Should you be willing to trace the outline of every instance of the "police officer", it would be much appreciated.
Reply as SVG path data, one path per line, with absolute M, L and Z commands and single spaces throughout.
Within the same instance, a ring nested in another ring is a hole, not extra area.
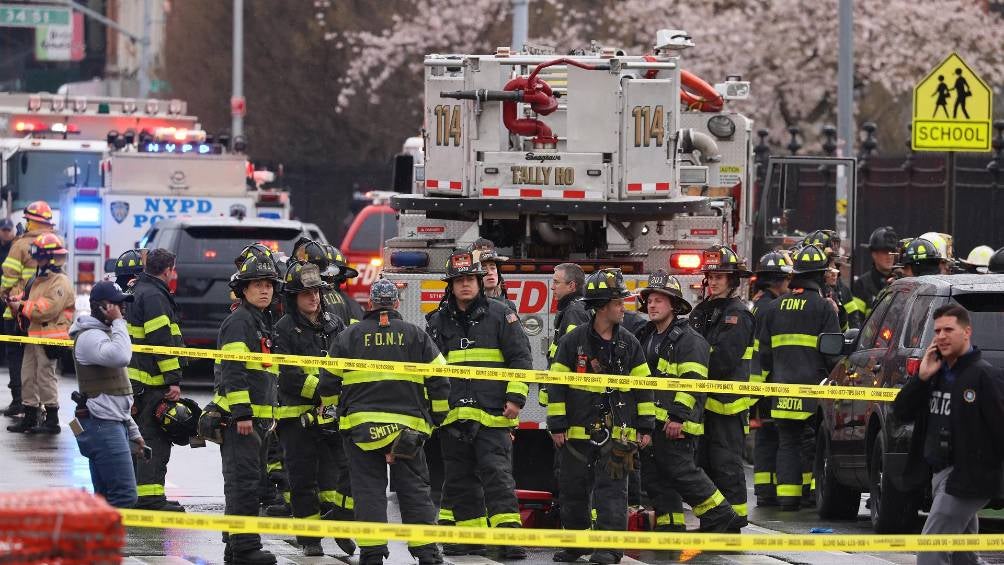
M 561 523 L 564 529 L 591 529 L 591 508 L 596 510 L 595 528 L 601 530 L 623 531 L 627 528 L 628 476 L 632 471 L 636 452 L 650 445 L 655 413 L 653 391 L 644 389 L 612 389 L 562 384 L 550 386 L 547 424 L 560 459 L 559 475 Z M 625 287 L 621 272 L 616 269 L 604 269 L 591 274 L 585 282 L 584 298 L 594 312 L 588 324 L 578 326 L 562 338 L 551 366 L 551 371 L 627 375 L 644 378 L 652 373 L 637 338 L 621 326 L 624 315 L 624 299 L 632 295 Z M 589 558 L 590 562 L 607 565 L 620 562 L 623 554 L 618 549 L 596 549 Z M 554 562 L 573 562 L 591 550 L 569 547 L 554 554 Z
M 138 499 L 137 508 L 157 510 L 185 511 L 178 502 L 166 500 L 164 486 L 172 445 L 171 439 L 160 429 L 155 413 L 157 406 L 162 399 L 176 401 L 181 398 L 182 360 L 178 357 L 135 352 L 127 370 L 134 392 L 135 420 L 147 444 L 153 451 L 151 459 L 136 458 L 136 471 Z M 134 345 L 148 345 L 174 347 L 184 347 L 178 321 L 177 306 L 168 288 L 168 282 L 177 276 L 175 268 L 176 256 L 166 249 L 154 249 L 147 254 L 142 273 L 138 274 L 132 288 L 135 299 L 133 306 L 126 311 L 127 328 Z
M 485 272 L 482 280 L 486 297 L 502 302 L 513 311 L 517 312 L 517 305 L 508 298 L 503 277 L 498 267 L 500 263 L 508 262 L 509 258 L 498 253 L 493 242 L 485 238 L 479 238 L 470 247 L 470 251 L 480 253 L 475 257 L 481 265 Z
M 322 514 L 333 519 L 347 520 L 352 518 L 353 502 L 344 451 L 334 422 L 319 421 L 316 407 L 320 405 L 318 368 L 281 365 L 279 369 L 278 388 L 279 406 L 277 410 L 278 432 L 290 485 L 293 517 L 320 518 Z M 343 321 L 322 308 L 320 293 L 329 288 L 321 279 L 317 266 L 292 260 L 287 266 L 283 289 L 286 314 L 276 323 L 274 352 L 308 356 L 327 356 L 330 343 L 345 327 Z M 305 557 L 324 555 L 318 538 L 297 536 Z M 349 556 L 356 550 L 350 539 L 339 539 L 338 544 Z
M 751 403 L 751 417 L 756 417 L 759 421 L 754 440 L 754 493 L 757 498 L 757 506 L 777 506 L 776 489 L 777 481 L 775 468 L 777 447 L 777 431 L 770 413 L 769 400 L 760 399 Z M 759 332 L 763 318 L 770 305 L 779 297 L 787 293 L 793 270 L 790 257 L 786 253 L 771 251 L 760 258 L 755 273 L 756 277 L 752 311 L 755 318 L 755 336 L 759 336 Z M 759 359 L 759 337 L 754 337 L 753 356 L 750 362 L 750 382 L 764 382 L 766 376 L 761 369 Z
M 715 532 L 739 531 L 740 520 L 722 494 L 703 470 L 696 463 L 697 438 L 704 434 L 703 411 L 705 394 L 679 391 L 656 391 L 655 396 L 655 427 L 652 448 L 642 451 L 642 480 L 655 508 L 657 531 L 681 531 L 686 530 L 681 497 L 690 505 L 701 522 L 703 530 Z M 649 276 L 648 286 L 640 291 L 641 311 L 648 314 L 650 320 L 637 334 L 653 375 L 672 378 L 707 379 L 710 347 L 707 341 L 690 326 L 686 319 L 678 317 L 689 313 L 693 308 L 684 297 L 679 282 L 662 269 Z
M 794 384 L 816 384 L 827 375 L 833 361 L 825 358 L 816 349 L 819 334 L 839 332 L 837 312 L 833 304 L 821 296 L 828 260 L 825 253 L 817 247 L 810 245 L 800 250 L 794 258 L 794 276 L 790 284 L 791 290 L 766 307 L 760 322 L 759 345 L 759 359 L 762 372 L 767 375 L 767 382 Z M 777 428 L 778 444 L 775 468 L 777 476 L 776 495 L 782 510 L 798 510 L 803 492 L 803 471 L 810 464 L 806 459 L 809 454 L 803 445 L 805 430 L 815 416 L 816 404 L 813 399 L 792 397 L 771 397 L 771 414 Z
M 403 523 L 434 524 L 436 513 L 431 497 L 430 479 L 423 444 L 435 427 L 443 422 L 449 409 L 450 383 L 443 377 L 418 377 L 399 373 L 361 370 L 329 372 L 322 369 L 319 387 L 321 396 L 336 401 L 337 415 L 348 460 L 355 505 L 355 520 L 387 523 L 387 472 L 398 496 Z M 330 356 L 377 361 L 447 364 L 430 336 L 417 327 L 403 320 L 397 310 L 400 303 L 397 288 L 391 281 L 380 278 L 370 288 L 370 310 L 361 321 L 348 327 L 335 340 Z M 359 540 L 361 565 L 380 565 L 389 554 L 385 540 Z M 442 557 L 435 543 L 410 544 L 409 549 L 421 565 L 442 564 Z
M 0 299 L 6 302 L 25 299 L 23 295 L 26 282 L 35 275 L 37 263 L 31 256 L 30 247 L 39 235 L 53 232 L 54 223 L 52 210 L 47 202 L 40 200 L 29 204 L 24 208 L 23 216 L 27 224 L 27 230 L 14 240 L 7 255 L 2 264 L 2 277 L 0 277 Z M 11 390 L 12 402 L 3 412 L 5 416 L 14 417 L 24 414 L 22 399 L 21 369 L 23 362 L 24 345 L 8 341 L 6 345 L 10 377 L 9 386 Z M 26 335 L 15 319 L 12 309 L 8 307 L 3 312 L 3 333 L 10 335 Z
M 335 304 L 341 304 L 346 312 L 344 320 L 348 325 L 363 319 L 364 312 L 359 303 L 340 287 L 348 280 L 358 277 L 358 271 L 347 264 L 340 250 L 329 244 L 323 244 L 325 254 L 329 261 L 329 267 L 321 272 L 322 279 L 331 286 L 331 290 L 325 293 L 324 299 L 326 303 Z
M 892 226 L 884 226 L 874 230 L 870 236 L 868 246 L 873 264 L 872 268 L 855 278 L 852 287 L 853 296 L 859 309 L 863 309 L 865 316 L 870 313 L 875 298 L 881 290 L 887 286 L 893 271 L 899 246 L 899 237 Z
M 452 378 L 450 382 L 450 410 L 439 433 L 444 464 L 443 507 L 451 509 L 457 526 L 480 527 L 521 527 L 521 522 L 512 469 L 512 430 L 518 426 L 519 414 L 526 401 L 529 385 L 520 381 L 496 381 Z M 447 284 L 444 302 L 427 319 L 427 331 L 450 364 L 469 366 L 530 370 L 532 366 L 529 341 L 515 312 L 498 300 L 488 299 L 483 282 L 487 276 L 472 251 L 454 251 L 448 259 L 444 280 Z M 450 556 L 484 551 L 483 546 L 451 544 L 443 549 Z M 503 559 L 524 559 L 527 555 L 525 549 L 514 545 L 500 549 Z
M 706 297 L 690 314 L 690 323 L 712 346 L 708 377 L 714 380 L 747 381 L 749 377 L 749 360 L 752 356 L 754 318 L 745 302 L 736 295 L 741 279 L 752 274 L 732 249 L 724 246 L 713 246 L 705 251 L 702 271 L 705 275 Z M 701 465 L 725 496 L 737 514 L 744 519 L 747 515 L 745 470 L 742 458 L 747 418 L 748 399 L 737 394 L 708 394 L 705 404 L 705 432 L 700 441 L 699 458 Z
M 264 443 L 272 428 L 277 391 L 275 383 L 279 369 L 279 365 L 249 361 L 232 361 L 220 360 L 217 374 L 213 402 L 222 412 L 228 421 L 224 428 L 221 449 L 226 515 L 257 516 L 259 512 L 259 494 L 265 471 L 262 459 Z M 237 353 L 272 353 L 272 324 L 269 309 L 280 281 L 274 262 L 253 255 L 244 261 L 231 285 L 241 302 L 222 323 L 217 347 L 223 351 Z M 276 560 L 273 554 L 263 549 L 258 533 L 224 533 L 226 563 L 273 564 Z M 148 267 L 152 263 L 155 250 L 148 258 Z
M 865 317 L 864 309 L 860 308 L 860 303 L 854 300 L 851 289 L 841 280 L 839 267 L 843 259 L 841 255 L 840 240 L 838 234 L 832 230 L 817 230 L 805 238 L 804 243 L 814 245 L 826 253 L 830 262 L 826 275 L 826 286 L 823 293 L 839 305 L 839 320 L 842 330 L 853 328 L 860 328 L 863 324 Z
M 902 267 L 902 273 L 904 277 L 911 277 L 942 274 L 945 257 L 933 242 L 922 238 L 917 238 L 907 243 L 899 262 Z
M 131 294 L 137 277 L 144 271 L 145 258 L 149 251 L 143 248 L 126 250 L 116 260 L 114 269 L 115 281 L 125 293 Z

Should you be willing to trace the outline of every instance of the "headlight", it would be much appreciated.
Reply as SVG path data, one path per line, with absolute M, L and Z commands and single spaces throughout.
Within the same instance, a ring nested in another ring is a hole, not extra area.
M 707 128 L 716 138 L 723 139 L 731 138 L 735 133 L 736 127 L 734 121 L 726 115 L 716 115 L 708 119 Z

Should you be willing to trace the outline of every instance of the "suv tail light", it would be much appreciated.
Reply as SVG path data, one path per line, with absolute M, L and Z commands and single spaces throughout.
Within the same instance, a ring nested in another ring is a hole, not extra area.
M 915 377 L 919 374 L 919 370 L 921 363 L 921 359 L 917 357 L 909 357 L 906 362 L 906 372 L 910 377 Z
M 703 264 L 703 257 L 701 251 L 688 251 L 671 254 L 670 265 L 673 269 L 687 271 L 695 271 L 700 269 Z

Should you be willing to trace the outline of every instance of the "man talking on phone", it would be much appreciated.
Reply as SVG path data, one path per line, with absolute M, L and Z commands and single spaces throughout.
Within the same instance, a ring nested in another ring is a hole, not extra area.
M 126 369 L 132 356 L 131 344 L 123 314 L 126 303 L 132 302 L 134 296 L 124 294 L 115 282 L 104 281 L 96 284 L 90 294 L 91 314 L 78 316 L 69 332 L 74 341 L 74 362 L 80 390 L 72 395 L 77 405 L 74 420 L 70 424 L 82 455 L 88 459 L 94 492 L 105 497 L 108 503 L 116 507 L 133 507 L 137 501 L 137 488 L 133 465 L 132 453 L 142 457 L 147 450 L 139 429 L 132 417 L 133 391 Z
M 898 394 L 893 405 L 894 415 L 902 421 L 915 422 L 904 480 L 911 487 L 919 487 L 926 478 L 928 467 L 933 474 L 932 485 L 933 502 L 922 534 L 978 534 L 977 513 L 992 499 L 1000 497 L 1004 451 L 1004 432 L 999 425 L 1004 419 L 1004 381 L 999 370 L 981 358 L 981 351 L 971 344 L 972 330 L 969 312 L 958 304 L 948 304 L 934 310 L 934 340 L 925 352 L 917 376 L 910 378 Z M 948 553 L 923 552 L 918 555 L 918 565 L 980 562 L 973 552 Z

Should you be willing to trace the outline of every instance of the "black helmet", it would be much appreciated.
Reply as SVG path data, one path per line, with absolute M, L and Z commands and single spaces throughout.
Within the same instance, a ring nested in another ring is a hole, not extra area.
M 793 268 L 795 274 L 803 274 L 827 271 L 829 264 L 829 260 L 825 252 L 814 245 L 806 245 L 800 249 L 794 257 Z
M 481 252 L 477 258 L 479 263 L 492 262 L 499 263 L 506 262 L 511 258 L 498 254 L 495 244 L 491 240 L 484 238 L 479 238 L 468 248 L 472 252 Z
M 792 260 L 785 252 L 775 251 L 771 251 L 762 256 L 759 261 L 755 273 L 759 275 L 774 273 L 786 275 L 793 273 Z
M 483 277 L 486 273 L 472 252 L 467 250 L 455 250 L 447 260 L 445 274 L 441 280 L 448 282 L 456 278 L 472 275 Z
M 991 257 L 988 264 L 988 269 L 989 273 L 1000 274 L 1004 274 L 1004 247 L 1000 247 Z
M 830 230 L 816 230 L 805 237 L 803 241 L 803 245 L 813 245 L 824 251 L 829 255 L 837 254 L 839 252 L 840 238 L 836 231 Z
M 674 306 L 674 312 L 678 315 L 685 315 L 692 311 L 692 306 L 683 295 L 681 286 L 678 280 L 674 277 L 670 275 L 663 269 L 660 269 L 649 276 L 648 282 L 648 286 L 642 289 L 639 293 L 641 299 L 638 308 L 643 313 L 647 313 L 647 300 L 649 295 L 653 293 L 659 293 L 668 296 Z
M 897 252 L 900 248 L 899 241 L 899 237 L 892 226 L 883 226 L 874 230 L 870 236 L 868 245 L 869 251 L 882 251 Z
M 270 280 L 278 286 L 281 281 L 278 270 L 275 263 L 270 258 L 264 258 L 253 254 L 243 262 L 230 282 L 230 287 L 236 289 L 242 287 L 252 280 Z
M 344 257 L 339 249 L 329 244 L 323 244 L 325 255 L 329 262 L 329 267 L 321 272 L 322 278 L 333 278 L 350 279 L 358 277 L 359 273 L 356 269 L 349 267 Z
M 249 257 L 255 257 L 262 261 L 267 260 L 273 263 L 274 266 L 278 267 L 277 259 L 271 249 L 263 244 L 256 242 L 245 247 L 235 259 L 235 265 L 239 271 Z
M 919 265 L 924 263 L 939 262 L 945 258 L 934 243 L 926 239 L 920 238 L 916 238 L 909 242 L 904 249 L 899 263 L 902 265 Z
M 740 277 L 747 277 L 752 275 L 745 263 L 731 248 L 721 245 L 714 245 L 703 252 L 703 265 L 701 271 L 703 273 L 721 273 L 734 274 Z
M 182 398 L 177 401 L 162 399 L 155 408 L 155 417 L 159 426 L 169 437 L 175 445 L 185 445 L 189 443 L 190 439 L 198 434 L 198 422 L 203 411 L 194 400 Z
M 589 275 L 585 280 L 584 300 L 590 308 L 599 308 L 611 300 L 627 298 L 633 295 L 625 286 L 623 275 L 620 269 L 610 268 L 599 270 Z
M 143 272 L 146 257 L 148 250 L 143 247 L 138 249 L 131 249 L 124 252 L 119 256 L 115 263 L 114 273 L 116 277 L 134 277 Z
M 294 247 L 292 258 L 302 262 L 312 263 L 318 267 L 319 271 L 325 271 L 331 262 L 329 259 L 323 245 L 313 240 L 301 238 Z
M 317 265 L 310 263 L 293 260 L 287 264 L 286 274 L 284 278 L 283 292 L 287 294 L 295 294 L 312 289 L 326 290 L 329 286 L 322 279 L 320 275 L 320 271 Z
M 372 283 L 370 289 L 370 301 L 373 308 L 392 308 L 397 300 L 399 300 L 399 291 L 396 285 L 391 281 L 382 277 Z

